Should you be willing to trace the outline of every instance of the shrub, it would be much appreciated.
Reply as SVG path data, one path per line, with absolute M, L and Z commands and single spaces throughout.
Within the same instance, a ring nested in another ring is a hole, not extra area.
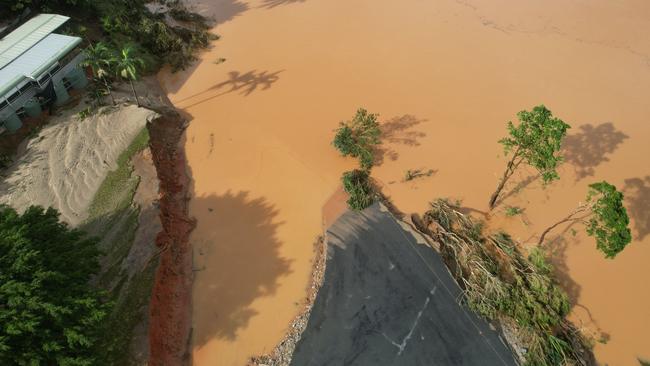
M 516 206 L 507 206 L 505 210 L 505 212 L 506 216 L 511 217 L 513 217 L 522 214 L 524 211 L 525 210 L 521 208 Z
M 364 170 L 353 170 L 344 173 L 342 179 L 344 190 L 348 193 L 350 197 L 347 202 L 349 207 L 354 210 L 360 211 L 370 206 L 374 202 L 372 185 L 371 185 L 368 171 Z
M 357 112 L 352 121 L 341 122 L 334 139 L 333 144 L 341 153 L 344 156 L 350 156 L 359 158 L 361 169 L 368 170 L 374 165 L 374 146 L 380 144 L 380 137 L 381 133 L 377 119 L 377 114 L 373 114 L 361 108 Z

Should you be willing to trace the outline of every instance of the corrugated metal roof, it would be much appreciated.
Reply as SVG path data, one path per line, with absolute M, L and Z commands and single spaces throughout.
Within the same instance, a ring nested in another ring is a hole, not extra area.
M 6 92 L 18 85 L 24 78 L 35 78 L 45 71 L 57 61 L 81 42 L 81 38 L 57 34 L 49 34 L 5 67 L 0 69 L 0 97 L 3 97 Z
M 54 14 L 41 14 L 26 22 L 1 40 L 0 41 L 0 69 L 3 68 L 32 47 L 67 21 L 70 17 Z

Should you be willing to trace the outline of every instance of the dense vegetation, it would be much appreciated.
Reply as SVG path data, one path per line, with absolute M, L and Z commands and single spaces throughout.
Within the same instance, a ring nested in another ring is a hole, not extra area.
M 512 154 L 497 188 L 490 198 L 489 205 L 490 209 L 494 208 L 500 194 L 508 180 L 522 163 L 528 164 L 536 169 L 540 174 L 544 183 L 548 183 L 559 178 L 556 168 L 563 158 L 559 154 L 562 142 L 570 126 L 560 119 L 553 117 L 552 112 L 543 105 L 535 106 L 531 111 L 522 110 L 517 114 L 520 124 L 515 126 L 512 122 L 508 122 L 508 128 L 509 136 L 500 140 L 506 154 Z
M 342 177 L 343 187 L 344 189 L 350 196 L 347 202 L 349 207 L 354 210 L 360 211 L 370 206 L 374 202 L 373 193 L 373 189 L 370 180 L 369 171 L 356 169 L 344 173 Z
M 374 164 L 375 147 L 382 142 L 380 140 L 381 132 L 377 118 L 378 114 L 373 114 L 360 107 L 352 120 L 340 123 L 332 143 L 334 147 L 338 149 L 342 156 L 350 156 L 358 158 L 361 169 L 357 169 L 343 173 L 342 179 L 344 190 L 349 194 L 348 205 L 352 210 L 362 210 L 368 207 L 374 202 L 373 189 L 370 179 L 370 172 Z
M 565 318 L 570 311 L 570 304 L 566 295 L 553 278 L 551 265 L 547 262 L 543 250 L 533 249 L 528 256 L 523 255 L 508 234 L 483 235 L 481 223 L 463 215 L 455 205 L 445 200 L 437 200 L 431 203 L 430 210 L 425 213 L 421 227 L 428 232 L 440 243 L 443 256 L 454 276 L 464 290 L 464 298 L 471 309 L 488 319 L 498 321 L 514 338 L 514 342 L 526 365 L 542 365 L 589 364 L 590 357 L 589 344 Z
M 155 71 L 160 64 L 168 63 L 175 69 L 185 68 L 193 59 L 195 51 L 208 46 L 210 40 L 216 38 L 208 30 L 206 20 L 198 15 L 189 13 L 179 1 L 169 1 L 163 2 L 171 9 L 165 14 L 152 14 L 145 6 L 146 0 L 104 0 L 100 1 L 84 0 L 0 0 L 0 17 L 15 16 L 27 8 L 35 12 L 58 12 L 72 17 L 72 21 L 67 26 L 67 32 L 81 36 L 92 43 L 102 40 L 106 41 L 116 48 L 120 49 L 129 44 L 147 63 L 147 71 Z M 165 20 L 167 15 L 183 26 L 171 26 Z
M 71 229 L 59 221 L 57 212 L 50 208 L 46 210 L 39 207 L 31 207 L 21 216 L 11 208 L 3 207 L 0 212 L 0 365 L 95 365 L 93 347 L 97 342 L 102 323 L 109 311 L 109 304 L 102 300 L 102 294 L 89 285 L 90 278 L 99 271 L 97 242 L 78 230 Z
M 341 153 L 344 156 L 351 156 L 359 159 L 360 165 L 362 169 L 367 170 L 371 169 L 374 164 L 374 147 L 380 143 L 380 137 L 381 133 L 377 119 L 378 115 L 369 113 L 364 109 L 359 109 L 353 119 L 349 121 L 341 122 L 334 139 L 333 144 Z

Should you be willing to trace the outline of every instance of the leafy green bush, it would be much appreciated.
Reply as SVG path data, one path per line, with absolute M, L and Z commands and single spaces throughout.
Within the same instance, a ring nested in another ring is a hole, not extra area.
M 542 244 L 547 234 L 560 225 L 568 222 L 585 224 L 587 235 L 595 237 L 598 249 L 604 253 L 606 258 L 613 258 L 625 248 L 632 240 L 631 231 L 629 227 L 629 217 L 623 203 L 623 194 L 606 181 L 590 184 L 586 200 L 582 203 L 567 216 L 544 230 L 541 235 L 538 244 Z
M 342 179 L 344 190 L 348 193 L 350 197 L 347 202 L 349 207 L 354 210 L 360 211 L 370 206 L 374 202 L 372 185 L 371 185 L 368 171 L 364 170 L 353 170 L 344 173 Z
M 514 206 L 508 206 L 505 208 L 505 212 L 506 216 L 511 217 L 513 217 L 521 214 L 525 211 L 522 208 Z
M 87 281 L 99 271 L 98 252 L 95 239 L 88 239 L 83 232 L 68 227 L 59 221 L 57 212 L 51 208 L 44 210 L 39 207 L 30 207 L 20 216 L 12 208 L 3 207 L 0 211 L 0 325 L 0 365 L 94 365 L 94 356 L 91 350 L 98 338 L 98 331 L 109 310 L 109 305 L 101 300 L 102 294 L 91 288 Z
M 589 185 L 590 189 L 588 196 L 588 200 L 593 200 L 593 205 L 591 209 L 593 213 L 587 224 L 587 234 L 596 238 L 597 248 L 604 253 L 607 258 L 613 258 L 627 246 L 632 240 L 627 211 L 623 205 L 623 194 L 616 189 L 616 187 L 604 181 Z
M 341 122 L 334 139 L 333 144 L 341 153 L 344 156 L 350 156 L 359 158 L 362 169 L 368 170 L 374 165 L 374 146 L 380 144 L 380 137 L 381 133 L 377 119 L 377 114 L 372 114 L 361 108 L 357 112 L 352 121 Z

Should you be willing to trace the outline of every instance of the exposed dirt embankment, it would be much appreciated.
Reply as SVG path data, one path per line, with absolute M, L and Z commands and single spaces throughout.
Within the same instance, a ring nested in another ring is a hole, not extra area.
M 157 235 L 156 244 L 161 251 L 159 265 L 156 275 L 151 300 L 149 330 L 150 354 L 149 365 L 155 366 L 180 365 L 187 365 L 191 362 L 188 350 L 191 326 L 192 253 L 189 241 L 189 235 L 195 224 L 188 216 L 189 178 L 186 174 L 185 155 L 180 142 L 187 122 L 172 108 L 168 107 L 156 108 L 160 116 L 152 119 L 147 124 L 150 135 L 150 147 L 160 183 L 160 216 L 163 230 Z

